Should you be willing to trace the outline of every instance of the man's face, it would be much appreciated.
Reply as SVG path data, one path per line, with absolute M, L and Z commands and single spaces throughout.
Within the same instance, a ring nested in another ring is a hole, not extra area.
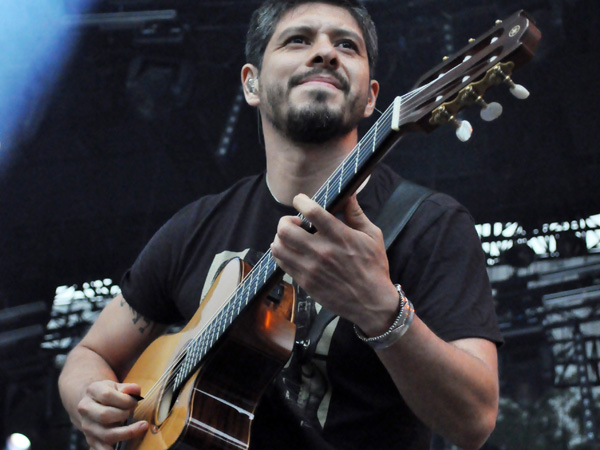
M 294 141 L 316 143 L 345 135 L 356 127 L 359 121 L 367 114 L 365 109 L 370 97 L 376 95 L 377 86 L 370 82 L 368 56 L 360 27 L 350 13 L 343 8 L 321 3 L 307 3 L 299 6 L 289 11 L 281 18 L 265 51 L 259 78 L 260 82 L 260 108 L 264 118 Z

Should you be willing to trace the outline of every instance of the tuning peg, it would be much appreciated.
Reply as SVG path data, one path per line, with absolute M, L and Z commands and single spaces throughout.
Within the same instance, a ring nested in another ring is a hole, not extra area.
M 499 66 L 496 66 L 494 70 L 495 74 L 501 77 L 503 82 L 508 85 L 511 93 L 518 99 L 523 100 L 528 98 L 530 94 L 528 90 L 524 86 L 514 83 L 510 76 L 505 73 Z
M 486 103 L 485 101 L 471 85 L 470 85 L 461 91 L 459 98 L 467 105 L 474 103 L 478 104 L 482 108 L 480 114 L 481 118 L 485 121 L 492 121 L 498 118 L 503 113 L 503 108 L 498 102 Z
M 528 98 L 530 94 L 530 93 L 524 86 L 517 84 L 516 84 L 509 78 L 505 82 L 509 85 L 510 89 L 510 92 L 518 99 L 523 100 Z
M 472 135 L 473 129 L 470 123 L 466 120 L 460 121 L 455 118 L 452 122 L 456 128 L 456 135 L 461 142 L 467 142 Z
M 480 112 L 480 117 L 485 121 L 490 122 L 498 118 L 502 114 L 503 110 L 502 105 L 496 102 L 493 102 L 489 104 L 482 100 L 482 108 Z
M 458 120 L 447 110 L 445 106 L 441 106 L 433 110 L 430 122 L 435 125 L 442 125 L 450 123 L 455 127 L 457 138 L 463 142 L 468 141 L 472 135 L 473 129 L 470 123 L 465 120 Z

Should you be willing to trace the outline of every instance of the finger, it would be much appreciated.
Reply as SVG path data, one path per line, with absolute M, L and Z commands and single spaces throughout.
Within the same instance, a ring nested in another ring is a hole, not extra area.
M 299 194 L 293 198 L 293 205 L 306 219 L 312 223 L 319 232 L 328 235 L 336 233 L 336 228 L 340 226 L 341 222 L 317 203 L 304 194 Z
M 139 421 L 125 426 L 112 428 L 108 430 L 107 435 L 107 441 L 114 445 L 118 442 L 124 441 L 128 441 L 143 435 L 149 428 L 149 425 L 147 421 Z
M 293 217 L 287 216 L 280 219 L 277 229 L 277 233 L 274 240 L 276 247 L 282 251 L 291 250 L 298 252 L 304 252 L 308 251 L 310 233 L 308 232 L 300 226 L 302 221 L 299 217 Z
M 355 194 L 347 199 L 344 206 L 344 215 L 347 224 L 353 228 L 357 229 L 361 229 L 364 224 L 370 223 L 370 222 L 364 213 L 358 202 Z
M 110 381 L 93 383 L 88 386 L 87 391 L 88 396 L 101 405 L 115 407 L 120 409 L 129 410 L 133 408 L 137 405 L 137 400 L 132 397 L 128 392 L 139 394 L 140 390 L 139 386 L 131 384 L 121 384 Z M 118 389 L 125 389 L 126 392 L 122 392 Z
M 365 214 L 357 200 L 356 194 L 355 194 L 348 198 L 344 206 L 344 213 L 345 223 L 350 227 L 358 231 L 360 231 L 374 238 L 378 238 L 380 234 L 380 230 Z
M 117 391 L 130 395 L 139 396 L 141 396 L 141 387 L 138 385 L 134 383 L 121 383 L 117 384 Z
M 134 383 L 121 383 L 117 385 L 118 391 L 128 395 L 134 399 L 139 402 L 139 401 L 143 400 L 142 394 L 140 386 Z
M 283 239 L 276 235 L 271 247 L 271 252 L 278 266 L 287 273 L 290 274 L 298 267 L 300 260 L 306 253 L 288 245 Z
M 102 405 L 90 398 L 85 398 L 78 404 L 78 411 L 83 420 L 99 424 L 103 426 L 113 426 L 116 424 L 120 424 L 126 421 L 129 417 L 131 413 L 129 409 L 123 409 Z
M 82 427 L 87 439 L 88 443 L 95 448 L 105 448 L 112 449 L 115 444 L 122 441 L 127 441 L 143 435 L 148 430 L 149 426 L 148 422 L 144 421 L 140 421 L 124 426 L 106 428 L 94 423 L 90 423 Z

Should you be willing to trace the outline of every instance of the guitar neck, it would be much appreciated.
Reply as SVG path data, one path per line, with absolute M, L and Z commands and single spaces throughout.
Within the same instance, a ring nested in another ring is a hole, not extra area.
M 399 140 L 402 134 L 399 129 L 401 100 L 399 96 L 382 115 L 315 194 L 312 199 L 332 214 L 338 211 L 344 200 L 354 193 L 372 171 L 377 164 Z M 197 368 L 201 361 L 241 313 L 255 298 L 269 293 L 281 280 L 284 274 L 275 261 L 269 249 L 239 285 L 222 308 L 215 316 L 208 327 L 192 341 L 186 351 L 174 381 L 174 389 L 177 390 Z M 303 218 L 307 229 L 313 229 L 308 222 Z
M 401 138 L 400 123 L 402 98 L 398 97 L 394 101 L 319 189 L 312 199 L 329 212 L 335 214 L 346 199 L 356 191 L 372 171 L 377 164 Z M 232 299 L 235 303 L 239 293 L 240 305 L 245 306 L 256 296 L 270 291 L 281 279 L 283 273 L 274 260 L 269 249 L 240 285 Z M 303 219 L 305 228 L 316 231 L 300 213 L 299 217 Z
M 348 196 L 352 195 L 364 181 L 378 163 L 400 139 L 402 134 L 399 127 L 400 119 L 400 111 L 403 100 L 400 96 L 394 101 L 370 129 L 321 187 L 313 197 L 314 201 L 329 212 L 335 214 Z

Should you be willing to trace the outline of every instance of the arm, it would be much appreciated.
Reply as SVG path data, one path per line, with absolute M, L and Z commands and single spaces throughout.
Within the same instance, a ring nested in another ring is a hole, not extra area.
M 281 220 L 272 249 L 273 255 L 282 269 L 288 273 L 313 297 L 329 309 L 359 326 L 369 336 L 380 335 L 392 324 L 398 308 L 398 294 L 390 278 L 387 258 L 381 233 L 364 215 L 353 196 L 348 202 L 345 209 L 347 226 L 301 194 L 294 199 L 294 206 L 320 230 L 314 236 L 304 232 L 297 217 L 287 217 Z M 465 339 L 449 343 L 439 338 L 419 319 L 417 310 L 413 323 L 407 333 L 394 346 L 378 351 L 378 356 L 390 374 L 402 396 L 416 415 L 434 431 L 465 448 L 478 448 L 493 430 L 497 413 L 498 393 L 497 358 L 495 344 L 483 339 Z
M 496 347 L 494 343 L 483 339 L 464 339 L 447 343 L 438 338 L 416 315 L 412 324 L 403 338 L 391 347 L 378 351 L 378 355 L 392 377 L 401 394 L 414 413 L 432 429 L 462 448 L 469 449 L 479 449 L 494 429 L 498 406 L 498 384 Z
M 139 385 L 120 383 L 135 360 L 147 345 L 164 331 L 164 326 L 155 324 L 142 317 L 129 306 L 120 294 L 107 305 L 82 341 L 71 351 L 59 378 L 59 389 L 62 401 L 74 425 L 83 431 L 89 444 L 96 450 L 110 450 L 116 442 L 133 438 L 145 432 L 148 426 L 145 422 L 134 423 L 127 426 L 121 426 L 138 402 L 131 396 L 140 394 Z

